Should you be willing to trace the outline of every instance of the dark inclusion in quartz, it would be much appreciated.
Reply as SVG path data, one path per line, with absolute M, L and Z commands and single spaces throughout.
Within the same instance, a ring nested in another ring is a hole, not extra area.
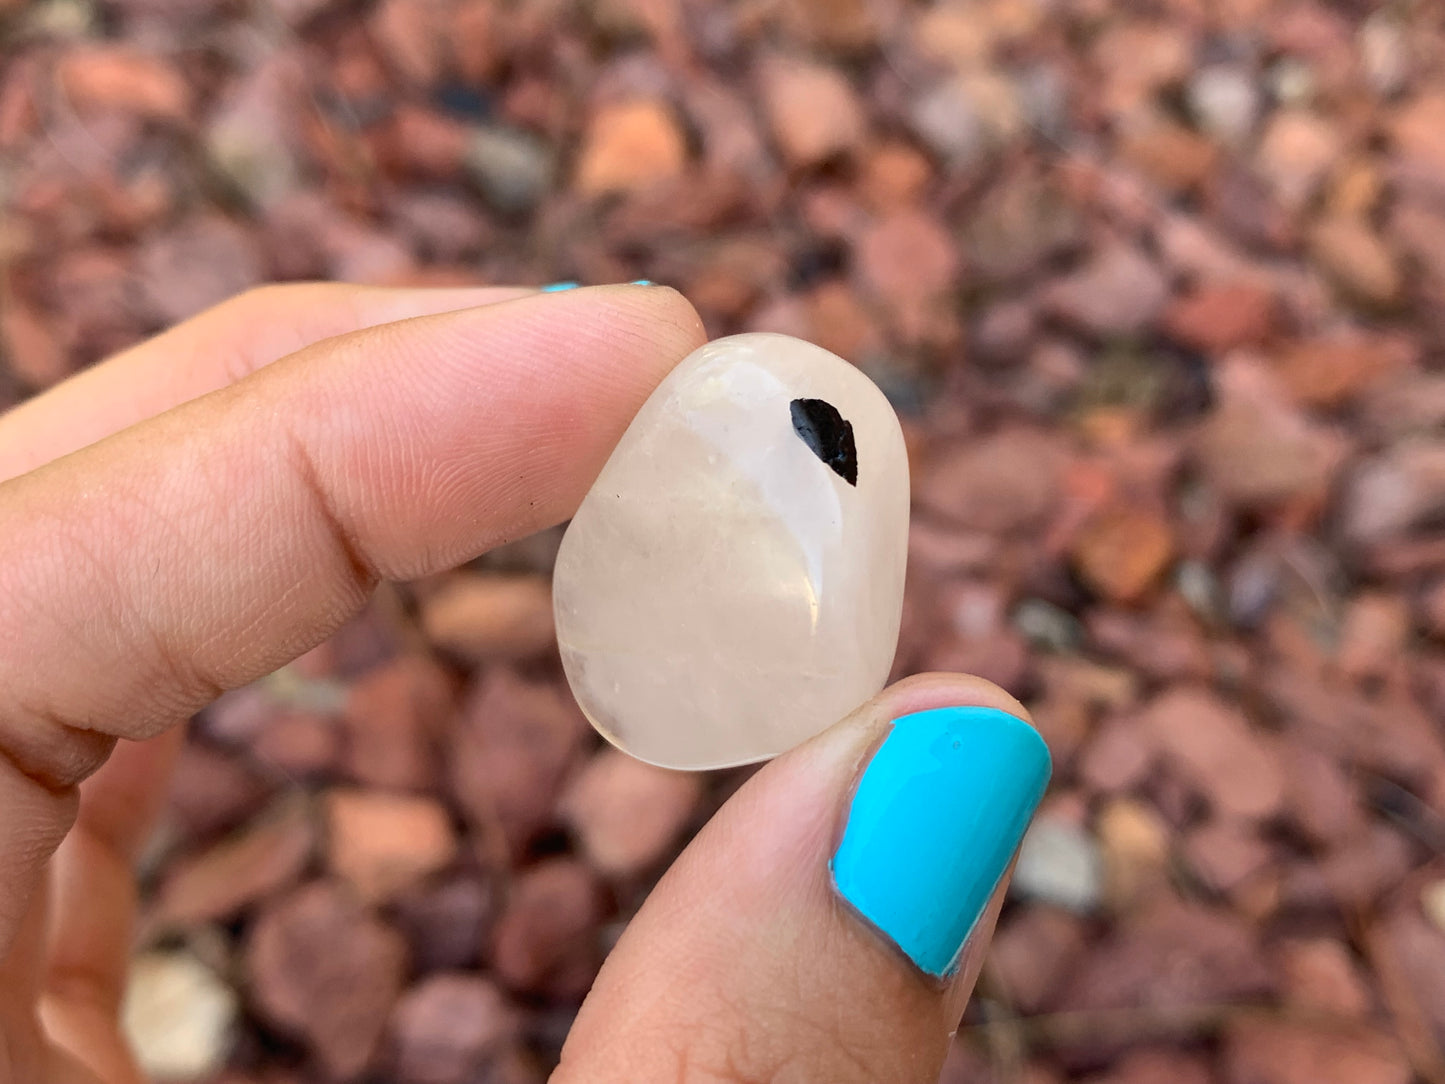
M 852 425 L 826 400 L 801 398 L 791 400 L 790 409 L 793 426 L 799 436 L 822 462 L 851 485 L 856 487 L 858 470 L 856 445 Z

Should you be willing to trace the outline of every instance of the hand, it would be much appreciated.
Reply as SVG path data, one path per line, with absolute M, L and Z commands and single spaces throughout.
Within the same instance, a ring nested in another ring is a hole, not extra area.
M 218 693 L 263 675 L 320 641 L 352 614 L 381 579 L 422 577 L 569 516 L 646 394 L 704 335 L 694 311 L 672 290 L 612 286 L 547 295 L 524 289 L 397 290 L 302 284 L 252 291 L 86 372 L 0 419 L 0 694 L 0 1084 L 140 1081 L 116 1024 L 136 899 L 131 864 L 156 815 L 184 720 Z M 603 970 L 566 1045 L 558 1081 L 933 1081 L 968 994 L 1001 896 L 1000 878 L 1043 784 L 1036 751 L 1026 768 L 998 764 L 997 712 L 968 717 L 948 736 L 987 779 L 909 776 L 909 755 L 887 721 L 923 708 L 975 704 L 1024 715 L 1005 693 L 974 679 L 934 676 L 897 685 L 837 727 L 761 770 L 695 840 L 639 913 Z M 869 881 L 893 894 L 876 913 L 867 901 Z M 829 866 L 845 825 L 849 857 Z

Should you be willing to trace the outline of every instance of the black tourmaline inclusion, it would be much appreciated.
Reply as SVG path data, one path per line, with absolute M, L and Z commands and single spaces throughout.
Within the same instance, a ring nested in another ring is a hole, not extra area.
M 790 408 L 793 426 L 796 432 L 822 462 L 851 485 L 857 485 L 857 453 L 852 426 L 832 404 L 820 399 L 796 399 L 791 401 Z

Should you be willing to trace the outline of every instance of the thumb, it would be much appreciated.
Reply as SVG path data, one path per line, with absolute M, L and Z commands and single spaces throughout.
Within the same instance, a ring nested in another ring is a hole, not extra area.
M 1049 752 L 1017 702 L 987 681 L 930 674 L 894 685 L 833 729 L 762 768 L 718 813 L 658 885 L 609 958 L 572 1028 L 555 1081 L 570 1084 L 619 1081 L 738 1081 L 933 1084 L 976 977 L 1002 895 L 1006 872 L 1050 776 Z

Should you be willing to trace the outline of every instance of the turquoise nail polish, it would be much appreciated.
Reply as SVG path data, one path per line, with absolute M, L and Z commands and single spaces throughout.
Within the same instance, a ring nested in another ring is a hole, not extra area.
M 546 285 L 540 288 L 541 292 L 549 293 L 560 292 L 577 288 L 580 284 L 576 282 L 559 282 Z
M 651 286 L 655 284 L 650 280 L 640 279 L 638 280 L 634 280 L 628 284 L 630 285 L 639 286 Z
M 955 968 L 962 948 L 1012 859 L 1051 775 L 1051 757 L 1039 732 L 1017 717 L 991 708 L 952 706 L 899 717 L 866 768 L 855 792 L 843 838 L 830 864 L 835 884 L 845 899 L 931 976 L 943 977 Z

